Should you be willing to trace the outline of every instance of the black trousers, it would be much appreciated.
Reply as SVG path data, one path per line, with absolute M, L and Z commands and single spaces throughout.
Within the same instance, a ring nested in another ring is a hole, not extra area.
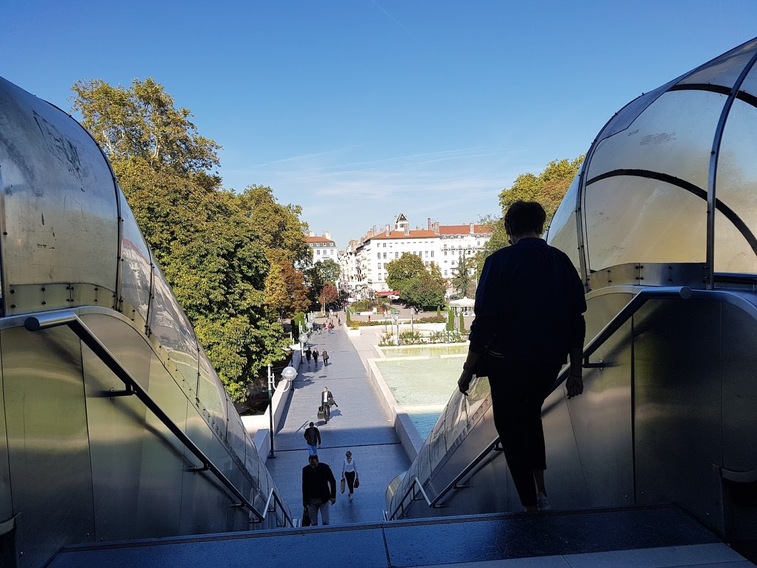
M 541 409 L 544 401 L 550 392 L 560 368 L 560 364 L 548 364 L 536 362 L 501 360 L 494 359 L 489 370 L 489 381 L 491 389 L 494 422 L 502 444 L 509 469 L 521 502 L 523 506 L 535 506 L 537 502 L 535 482 L 532 471 L 546 469 L 546 459 L 545 444 L 541 415 Z
M 354 481 L 356 476 L 356 472 L 352 471 L 354 472 L 345 472 L 344 475 L 347 482 L 348 490 L 349 490 L 349 494 L 353 494 L 354 490 Z

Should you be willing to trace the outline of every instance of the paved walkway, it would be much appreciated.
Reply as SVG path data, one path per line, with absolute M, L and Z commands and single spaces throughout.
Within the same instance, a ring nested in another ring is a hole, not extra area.
M 329 366 L 324 366 L 320 357 L 317 365 L 304 363 L 300 367 L 298 376 L 293 383 L 294 392 L 274 441 L 276 458 L 267 460 L 266 465 L 284 499 L 290 506 L 295 517 L 301 517 L 301 470 L 307 463 L 308 453 L 303 431 L 312 420 L 321 431 L 322 445 L 318 455 L 321 461 L 330 464 L 338 483 L 345 452 L 351 450 L 356 463 L 361 483 L 351 503 L 346 494 L 337 496 L 337 502 L 331 509 L 331 525 L 361 522 L 379 522 L 386 507 L 385 492 L 392 479 L 406 470 L 410 462 L 399 441 L 393 425 L 385 414 L 369 378 L 363 360 L 377 355 L 372 345 L 377 344 L 379 328 L 363 328 L 363 335 L 354 338 L 354 344 L 343 327 L 334 329 L 330 334 L 325 330 L 312 336 L 308 344 L 319 351 L 327 350 L 330 356 Z M 325 385 L 332 392 L 339 407 L 333 409 L 328 425 L 316 417 L 320 394 Z

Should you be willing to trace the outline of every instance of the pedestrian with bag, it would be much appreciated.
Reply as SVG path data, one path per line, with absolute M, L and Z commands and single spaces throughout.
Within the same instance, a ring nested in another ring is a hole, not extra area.
M 323 360 L 324 366 L 328 366 L 329 358 L 329 356 L 328 351 L 324 349 L 321 355 Z
M 307 508 L 310 522 L 310 526 L 318 526 L 318 514 L 320 513 L 322 525 L 329 525 L 330 518 L 329 511 L 329 506 L 335 504 L 337 487 L 335 478 L 330 467 L 324 463 L 320 463 L 317 455 L 310 455 L 308 461 L 308 465 L 302 469 L 302 496 L 303 506 Z
M 527 512 L 549 509 L 544 479 L 546 464 L 545 442 L 541 416 L 542 403 L 550 393 L 560 369 L 569 355 L 570 373 L 566 383 L 567 397 L 577 396 L 583 392 L 582 353 L 585 331 L 584 313 L 586 309 L 584 286 L 570 258 L 560 250 L 547 244 L 541 237 L 546 219 L 544 208 L 537 202 L 516 201 L 507 209 L 503 223 L 511 245 L 491 254 L 485 261 L 476 295 L 474 311 L 476 316 L 470 330 L 468 354 L 458 381 L 459 390 L 466 395 L 473 376 L 489 377 L 494 423 L 499 436 L 510 473 L 522 505 Z
M 353 459 L 351 451 L 347 451 L 343 463 L 341 483 L 341 493 L 344 493 L 345 487 L 345 479 L 349 491 L 348 495 L 351 502 L 353 498 L 354 489 L 359 486 L 359 478 L 355 460 Z

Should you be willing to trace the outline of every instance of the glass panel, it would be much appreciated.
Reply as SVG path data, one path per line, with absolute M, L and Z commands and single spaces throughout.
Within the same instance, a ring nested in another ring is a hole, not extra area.
M 575 213 L 576 203 L 576 197 L 578 192 L 579 174 L 574 179 L 552 220 L 546 236 L 548 243 L 566 253 L 579 271 L 580 265 L 578 254 L 577 222 Z
M 186 316 L 176 300 L 159 268 L 155 264 L 154 269 L 152 309 L 150 313 L 150 328 L 152 333 L 156 335 L 167 354 L 176 365 L 184 381 L 182 388 L 194 398 L 197 381 L 198 367 L 198 357 L 197 344 L 193 330 Z
M 690 84 L 709 84 L 725 86 L 731 88 L 746 65 L 754 54 L 754 50 L 757 49 L 757 39 L 754 39 L 744 45 L 717 58 L 705 67 L 680 82 L 681 85 Z
M 150 282 L 151 268 L 149 251 L 131 210 L 122 194 L 120 194 L 121 210 L 121 215 L 123 219 L 123 224 L 121 245 L 122 265 L 122 296 L 141 316 L 143 321 L 147 322 L 147 314 L 150 292 Z
M 746 229 L 740 229 L 719 210 L 716 215 L 715 234 L 715 272 L 757 273 L 757 259 L 751 245 L 746 239 L 743 232 L 757 234 L 757 108 L 736 99 L 729 115 L 725 129 L 718 163 L 716 195 L 719 201 L 731 209 L 741 222 L 746 225 Z M 757 70 L 753 69 L 749 78 L 756 76 Z
M 227 411 L 227 415 L 229 416 L 228 425 L 227 440 L 237 455 L 243 462 L 245 458 L 245 448 L 247 435 L 243 424 L 239 415 L 235 410 L 232 401 L 226 397 Z
M 589 270 L 597 270 L 620 264 L 636 262 L 704 262 L 706 253 L 706 199 L 695 195 L 685 189 L 652 179 L 619 175 L 590 185 L 586 189 L 585 205 L 587 228 L 587 245 Z
M 640 115 L 629 130 L 599 143 L 589 166 L 588 181 L 603 173 L 624 169 L 639 169 L 666 174 L 682 179 L 703 189 L 707 188 L 710 155 L 715 131 L 726 96 L 702 91 L 677 91 L 664 94 Z
M 225 399 L 226 395 L 224 388 L 207 358 L 206 354 L 200 346 L 199 368 L 200 370 L 197 391 L 197 398 L 208 414 L 208 419 L 211 426 L 223 437 L 226 435 L 226 429 L 227 411 Z

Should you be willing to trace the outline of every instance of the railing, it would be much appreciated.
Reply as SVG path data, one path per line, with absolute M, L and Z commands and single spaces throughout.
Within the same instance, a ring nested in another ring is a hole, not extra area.
M 399 505 L 391 515 L 384 515 L 385 520 L 393 520 L 396 514 L 401 508 L 404 515 L 404 508 L 405 499 L 413 492 L 413 500 L 415 500 L 414 489 L 416 485 L 417 485 L 420 492 L 429 507 L 434 508 L 433 503 L 429 499 L 423 487 L 422 482 L 415 476 L 409 487 L 403 495 Z
M 689 299 L 692 295 L 692 289 L 686 286 L 666 287 L 645 288 L 638 292 L 616 315 L 583 349 L 584 367 L 589 368 L 601 367 L 601 364 L 593 364 L 588 362 L 588 358 L 600 347 L 649 300 L 656 299 Z M 497 437 L 465 467 L 456 475 L 452 481 L 431 500 L 427 496 L 422 483 L 415 477 L 409 488 L 405 491 L 399 504 L 391 514 L 384 515 L 387 520 L 394 520 L 399 512 L 404 516 L 406 499 L 417 485 L 429 507 L 438 508 L 438 504 L 452 489 L 460 489 L 466 487 L 459 485 L 460 481 L 488 457 L 491 452 L 501 450 L 499 437 Z M 556 390 L 566 380 L 571 366 L 566 365 L 559 373 L 551 391 Z
M 185 433 L 179 428 L 95 335 L 73 311 L 56 311 L 28 317 L 24 324 L 28 331 L 37 331 L 63 325 L 67 325 L 125 385 L 125 391 L 107 393 L 111 396 L 126 396 L 135 395 L 177 438 L 203 465 L 190 469 L 195 472 L 209 471 L 240 501 L 233 506 L 247 508 L 257 519 L 249 522 L 256 523 L 265 521 L 272 497 L 280 506 L 284 516 L 284 525 L 293 526 L 292 520 L 286 512 L 283 503 L 273 489 L 269 495 L 265 513 L 260 513 L 244 495 Z

